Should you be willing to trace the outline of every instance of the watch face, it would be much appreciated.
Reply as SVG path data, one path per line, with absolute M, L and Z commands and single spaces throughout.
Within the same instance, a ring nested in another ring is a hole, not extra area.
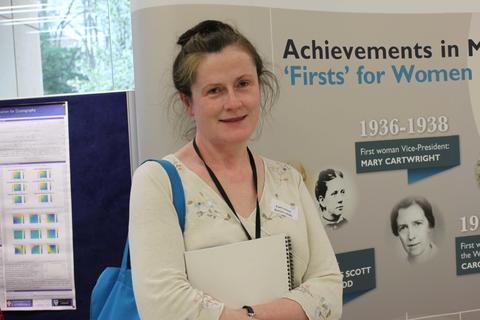
M 247 315 L 250 317 L 254 317 L 255 315 L 255 313 L 252 307 L 250 306 L 243 306 L 242 308 L 246 310 L 247 311 Z

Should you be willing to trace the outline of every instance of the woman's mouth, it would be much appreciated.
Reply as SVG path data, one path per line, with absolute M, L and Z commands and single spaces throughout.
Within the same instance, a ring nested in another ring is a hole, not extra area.
M 220 119 L 220 122 L 231 123 L 233 123 L 241 121 L 247 117 L 247 115 L 242 115 L 244 116 L 233 117 L 224 119 Z

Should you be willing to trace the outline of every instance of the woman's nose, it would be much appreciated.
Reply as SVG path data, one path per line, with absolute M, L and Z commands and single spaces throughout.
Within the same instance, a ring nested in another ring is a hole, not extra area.
M 239 108 L 237 107 L 241 106 L 241 101 L 237 93 L 232 89 L 233 90 L 228 90 L 228 93 L 226 98 L 225 107 L 230 109 L 231 108 Z
M 413 240 L 415 237 L 415 231 L 414 233 L 413 229 L 409 228 L 408 233 L 408 238 L 409 240 Z

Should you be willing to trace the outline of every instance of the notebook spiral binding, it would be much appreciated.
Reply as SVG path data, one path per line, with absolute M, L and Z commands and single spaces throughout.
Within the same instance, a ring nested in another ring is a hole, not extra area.
M 286 248 L 287 258 L 288 278 L 288 284 L 289 290 L 293 290 L 293 264 L 292 249 L 292 245 L 290 236 L 287 235 L 285 238 Z

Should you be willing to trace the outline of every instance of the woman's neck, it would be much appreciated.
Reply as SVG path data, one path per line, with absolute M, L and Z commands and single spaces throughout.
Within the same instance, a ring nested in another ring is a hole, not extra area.
M 237 168 L 239 166 L 245 166 L 246 162 L 246 159 L 248 159 L 247 147 L 247 143 L 241 144 L 217 144 L 213 142 L 207 140 L 200 137 L 196 137 L 195 140 L 199 150 L 205 162 L 212 168 L 225 169 Z

